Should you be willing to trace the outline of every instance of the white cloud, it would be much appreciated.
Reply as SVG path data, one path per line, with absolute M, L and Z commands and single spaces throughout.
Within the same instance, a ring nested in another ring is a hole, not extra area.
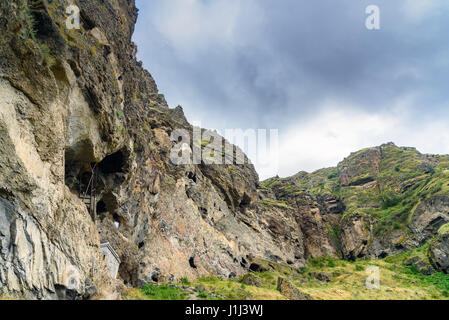
M 321 168 L 335 166 L 352 152 L 368 147 L 377 146 L 391 141 L 400 146 L 406 146 L 415 147 L 423 153 L 449 153 L 449 124 L 444 119 L 420 123 L 411 121 L 404 112 L 404 108 L 398 107 L 392 111 L 376 114 L 348 109 L 340 111 L 336 108 L 326 109 L 306 123 L 302 122 L 295 127 L 280 132 L 279 164 L 280 172 L 267 171 L 262 168 L 257 168 L 262 180 L 277 175 L 284 176 L 290 176 L 302 170 L 310 172 Z

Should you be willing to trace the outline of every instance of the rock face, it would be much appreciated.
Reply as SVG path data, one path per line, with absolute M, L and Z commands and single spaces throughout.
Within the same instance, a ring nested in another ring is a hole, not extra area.
M 306 256 L 338 255 L 346 259 L 369 258 L 381 258 L 421 246 L 436 235 L 440 227 L 448 222 L 449 172 L 448 156 L 423 155 L 413 148 L 398 147 L 391 142 L 378 147 L 365 149 L 352 154 L 334 168 L 322 169 L 310 174 L 303 172 L 286 179 L 274 178 L 262 182 L 266 202 L 280 207 L 284 205 L 295 207 L 295 211 L 300 214 L 299 225 L 302 232 Z M 309 199 L 308 205 L 302 210 L 296 204 L 304 203 L 304 199 Z
M 380 257 L 418 246 L 431 237 L 448 218 L 447 181 L 448 157 L 422 155 L 414 149 L 397 147 L 391 144 L 360 151 L 346 159 L 336 168 L 323 169 L 310 174 L 303 172 L 286 179 L 275 178 L 262 182 L 248 159 L 241 165 L 188 164 L 176 166 L 169 158 L 178 141 L 171 136 L 176 130 L 184 129 L 192 139 L 194 129 L 187 121 L 181 107 L 170 109 L 151 76 L 136 59 L 136 47 L 131 39 L 138 13 L 133 0 L 104 0 L 101 5 L 93 0 L 39 2 L 6 0 L 0 2 L 0 161 L 0 292 L 27 298 L 52 299 L 118 298 L 124 284 L 134 286 L 150 281 L 169 281 L 185 277 L 192 278 L 209 274 L 225 277 L 238 275 L 261 268 L 260 259 L 300 268 L 309 257 Z M 120 258 L 118 280 L 111 279 L 100 248 L 107 241 Z M 82 29 L 67 29 L 65 9 L 72 4 L 79 6 Z M 190 140 L 182 149 L 190 151 L 203 147 L 203 141 Z M 94 186 L 87 204 L 79 195 Z
M 445 273 L 449 273 L 449 225 L 447 224 L 442 226 L 439 231 L 437 235 L 432 240 L 429 245 L 429 259 L 435 269 Z
M 356 186 L 363 185 L 375 181 L 380 171 L 380 167 L 382 158 L 381 152 L 381 148 L 371 148 L 352 154 L 338 165 L 339 175 L 339 181 L 342 186 Z

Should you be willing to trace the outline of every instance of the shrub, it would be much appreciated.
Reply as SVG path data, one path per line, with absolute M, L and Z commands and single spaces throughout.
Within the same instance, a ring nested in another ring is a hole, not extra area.
M 330 268 L 336 267 L 336 265 L 335 261 L 332 257 L 328 257 L 327 262 L 328 267 L 332 267 Z
M 387 191 L 382 192 L 380 196 L 380 200 L 382 201 L 382 208 L 385 209 L 396 206 L 402 200 L 395 192 L 391 190 L 387 190 Z
M 355 267 L 355 271 L 363 271 L 364 269 L 364 267 L 360 265 L 356 265 Z
M 397 222 L 393 222 L 393 229 L 400 229 L 401 228 L 401 224 Z
M 52 67 L 56 64 L 57 61 L 56 60 L 51 54 L 50 49 L 47 45 L 43 44 L 41 45 L 40 46 L 40 50 L 45 63 L 47 67 L 51 68 Z
M 330 180 L 331 180 L 337 177 L 338 177 L 338 170 L 334 170 L 326 177 Z
M 36 29 L 35 31 L 36 22 L 32 13 L 32 12 L 28 6 L 24 6 L 21 10 L 18 17 L 20 23 L 21 23 L 22 27 L 20 31 L 19 32 L 19 38 L 24 41 L 31 39 L 35 41 L 36 41 Z

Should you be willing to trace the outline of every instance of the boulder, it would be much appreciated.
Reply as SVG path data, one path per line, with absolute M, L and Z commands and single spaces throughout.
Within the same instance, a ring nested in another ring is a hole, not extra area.
M 262 287 L 262 283 L 261 279 L 253 274 L 245 274 L 242 279 L 242 283 L 247 285 L 259 287 Z
M 277 286 L 277 290 L 288 299 L 291 300 L 313 300 L 311 296 L 307 294 L 302 292 L 297 288 L 288 280 L 284 278 L 280 277 L 278 279 Z
M 444 225 L 439 231 L 438 235 L 430 241 L 429 245 L 429 249 L 428 253 L 430 261 L 435 269 L 445 273 L 449 273 L 449 232 L 445 229 L 448 229 Z
M 310 275 L 311 277 L 323 282 L 330 282 L 332 280 L 333 276 L 330 274 L 323 272 L 311 272 Z

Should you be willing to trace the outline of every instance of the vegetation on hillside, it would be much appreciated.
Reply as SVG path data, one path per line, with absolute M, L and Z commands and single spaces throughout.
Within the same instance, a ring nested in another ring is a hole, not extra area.
M 218 299 L 229 300 L 283 300 L 288 299 L 277 290 L 278 277 L 287 278 L 302 292 L 308 294 L 316 300 L 418 300 L 449 299 L 449 274 L 437 273 L 427 276 L 422 274 L 412 266 L 403 266 L 403 262 L 412 255 L 424 252 L 422 247 L 419 251 L 380 260 L 360 260 L 352 261 L 336 260 L 329 257 L 324 257 L 317 259 L 311 259 L 305 268 L 298 270 L 282 266 L 263 272 L 250 274 L 259 279 L 260 286 L 248 285 L 243 283 L 244 276 L 233 279 L 224 279 L 213 276 L 203 277 L 191 282 L 182 281 L 177 285 L 197 289 L 194 294 L 182 289 L 171 288 L 166 285 L 158 286 L 145 286 L 140 289 L 130 289 L 125 296 L 126 299 L 142 299 L 163 300 L 172 299 L 176 300 L 185 299 L 214 300 Z M 366 282 L 368 276 L 367 267 L 379 267 L 380 285 L 378 289 L 367 289 Z
M 264 199 L 265 204 L 284 203 L 288 206 L 288 199 L 302 193 L 309 192 L 315 195 L 330 195 L 340 199 L 346 209 L 341 219 L 356 214 L 368 215 L 376 220 L 375 234 L 401 229 L 406 231 L 415 210 L 424 200 L 436 195 L 449 195 L 449 156 L 441 156 L 423 155 L 413 148 L 398 147 L 393 144 L 387 144 L 380 147 L 381 159 L 378 172 L 373 169 L 373 165 L 365 161 L 366 155 L 377 148 L 368 148 L 352 154 L 341 163 L 345 166 L 356 168 L 361 174 L 352 179 L 349 184 L 344 186 L 339 183 L 339 168 L 329 168 L 321 169 L 312 173 L 301 172 L 289 178 L 281 178 L 277 177 L 261 182 L 261 190 L 266 193 L 270 191 L 274 191 L 275 199 Z M 371 177 L 375 180 L 375 184 L 358 185 L 356 181 L 371 181 L 367 177 Z

